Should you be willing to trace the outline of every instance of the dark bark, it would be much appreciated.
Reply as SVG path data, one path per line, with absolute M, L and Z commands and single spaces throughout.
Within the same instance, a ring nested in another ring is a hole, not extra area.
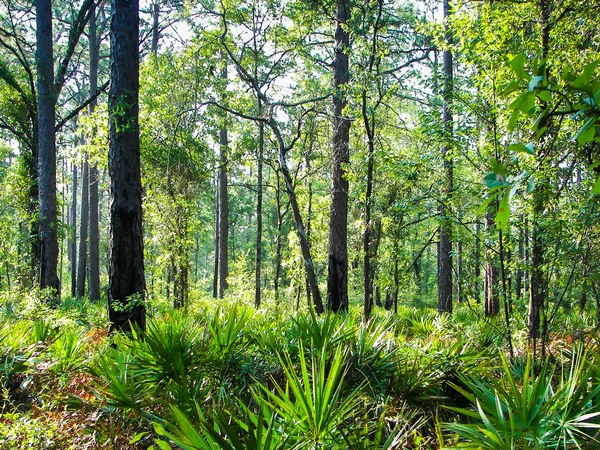
M 152 36 L 151 51 L 152 55 L 156 58 L 157 57 L 158 45 L 160 34 L 159 28 L 160 6 L 158 2 L 159 1 L 155 1 L 153 5 L 153 11 L 152 18 L 153 16 Z
M 500 309 L 498 286 L 499 279 L 498 276 L 498 271 L 495 254 L 488 246 L 488 250 L 486 252 L 486 259 L 484 267 L 484 314 L 486 317 L 495 316 L 499 313 Z M 495 226 L 492 212 L 486 212 L 486 234 L 488 237 L 488 244 L 492 242 L 491 235 L 494 231 Z
M 476 303 L 480 304 L 481 300 L 480 286 L 481 266 L 481 243 L 480 230 L 481 226 L 479 220 L 475 224 L 475 232 L 474 255 L 474 292 Z
M 72 174 L 72 198 L 71 217 L 69 241 L 69 247 L 71 266 L 71 296 L 76 297 L 77 277 L 77 200 L 77 189 L 78 183 L 77 166 L 73 163 Z
M 347 104 L 347 98 L 344 90 L 349 81 L 349 66 L 348 55 L 350 47 L 349 34 L 347 28 L 347 24 L 350 19 L 350 3 L 346 0 L 337 0 L 337 5 L 335 41 L 334 84 L 333 106 L 334 110 L 331 201 L 330 216 L 328 265 L 327 300 L 327 308 L 335 312 L 346 311 L 348 307 L 348 267 L 347 244 L 348 191 L 349 185 L 344 168 L 349 162 L 349 141 L 350 119 L 344 116 L 344 109 Z
M 453 272 L 452 249 L 452 221 L 448 210 L 453 188 L 453 163 L 451 143 L 453 131 L 453 119 L 451 109 L 453 90 L 453 56 L 451 50 L 447 49 L 443 53 L 443 71 L 444 75 L 443 98 L 443 109 L 444 143 L 442 150 L 442 154 L 444 169 L 443 198 L 439 208 L 441 221 L 438 250 L 438 312 L 443 313 L 452 313 L 452 278 Z M 452 12 L 448 0 L 444 0 L 444 18 L 447 22 Z M 452 45 L 452 36 L 447 24 L 445 40 L 448 45 Z
M 52 9 L 50 0 L 37 0 L 36 5 L 37 42 L 36 51 L 38 78 L 38 138 L 39 158 L 38 162 L 39 178 L 40 230 L 41 255 L 40 262 L 40 289 L 50 288 L 47 299 L 54 304 L 58 303 L 60 296 L 60 286 L 57 272 L 58 258 L 58 226 L 56 188 L 56 167 L 55 114 L 56 94 L 54 83 L 52 20 Z
M 99 233 L 99 197 L 98 193 L 99 175 L 99 171 L 96 164 L 92 163 L 89 169 L 89 298 L 93 301 L 100 300 L 100 278 L 99 245 L 100 238 Z M 90 64 L 90 75 L 89 96 L 94 95 L 97 90 L 99 51 L 97 36 L 96 10 L 92 7 L 89 24 L 89 42 Z M 89 105 L 89 111 L 91 115 L 94 112 L 97 102 L 95 97 Z
M 220 233 L 219 226 L 219 190 L 219 178 L 217 174 L 216 187 L 215 218 L 214 250 L 214 256 L 213 279 L 213 287 L 212 291 L 213 295 L 213 299 L 218 297 L 218 287 L 219 255 L 219 237 Z
M 306 279 L 310 288 L 313 303 L 315 307 L 315 311 L 320 314 L 324 311 L 322 300 L 318 284 L 311 254 L 310 245 L 307 238 L 305 228 L 300 211 L 291 175 L 287 163 L 285 155 L 290 148 L 286 147 L 280 130 L 274 118 L 270 118 L 268 124 L 275 135 L 277 141 L 279 165 L 290 203 L 297 233 L 299 238 L 304 263 Z
M 261 303 L 261 273 L 262 251 L 262 227 L 263 181 L 263 164 L 264 142 L 264 124 L 259 122 L 259 137 L 258 144 L 257 167 L 257 203 L 256 207 L 257 221 L 256 226 L 257 230 L 256 239 L 255 270 L 255 305 L 257 309 Z M 262 116 L 262 105 L 260 97 L 258 99 L 258 106 L 259 116 Z
M 228 286 L 227 280 L 228 276 L 228 264 L 229 256 L 228 252 L 229 236 L 229 218 L 228 195 L 228 132 L 224 117 L 221 125 L 219 136 L 219 201 L 218 214 L 219 242 L 219 267 L 218 274 L 219 282 L 218 297 L 223 298 Z M 227 64 L 224 60 L 224 67 L 221 74 L 221 79 L 227 80 Z
M 145 329 L 146 311 L 144 303 L 145 289 L 143 243 L 142 210 L 142 192 L 140 172 L 139 111 L 138 97 L 139 89 L 139 0 L 113 0 L 112 5 L 111 36 L 111 61 L 109 103 L 110 128 L 109 133 L 109 166 L 111 201 L 109 290 L 108 294 L 109 316 L 112 330 L 130 331 L 132 325 L 138 326 L 142 331 Z
M 542 222 L 547 202 L 547 188 L 548 181 L 542 171 L 536 184 L 536 188 L 533 193 L 533 230 L 532 235 L 531 258 L 530 297 L 528 319 L 528 326 L 529 336 L 534 342 L 540 335 L 540 312 L 545 307 L 546 293 L 546 283 L 543 270 L 545 245 L 544 240 L 545 229 Z M 540 0 L 539 4 L 541 15 L 541 36 L 542 58 L 547 59 L 549 51 L 549 42 L 551 26 L 550 20 L 551 4 L 548 0 Z M 553 129 L 551 117 L 543 117 L 539 127 L 545 126 L 548 131 L 541 137 L 542 141 L 538 153 L 541 158 L 549 156 L 552 144 L 552 133 Z M 550 79 L 547 65 L 545 77 Z M 541 104 L 540 109 L 545 110 L 545 104 Z
M 87 264 L 87 246 L 88 236 L 89 214 L 89 165 L 86 155 L 83 167 L 81 197 L 81 219 L 80 221 L 78 271 L 77 276 L 77 297 L 85 297 L 85 288 Z

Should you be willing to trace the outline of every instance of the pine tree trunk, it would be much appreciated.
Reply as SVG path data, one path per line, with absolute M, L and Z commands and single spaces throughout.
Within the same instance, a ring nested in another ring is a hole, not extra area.
M 255 265 L 255 307 L 258 308 L 261 303 L 261 272 L 262 250 L 262 224 L 263 184 L 263 163 L 264 141 L 264 124 L 259 122 L 259 136 L 257 162 L 257 205 L 256 207 L 257 221 Z M 262 115 L 262 105 L 259 97 L 258 104 L 259 116 Z
M 345 172 L 345 167 L 349 162 L 349 143 L 350 119 L 344 116 L 347 103 L 346 95 L 343 91 L 349 80 L 349 67 L 348 54 L 350 47 L 349 34 L 347 28 L 347 24 L 350 19 L 350 3 L 346 0 L 337 0 L 337 5 L 335 41 L 334 84 L 333 106 L 334 110 L 331 201 L 329 231 L 328 273 L 327 292 L 327 308 L 335 312 L 348 310 L 348 270 L 347 237 L 348 195 L 349 184 Z
M 218 274 L 219 282 L 218 297 L 223 298 L 228 286 L 227 280 L 228 276 L 228 267 L 229 221 L 228 194 L 228 132 L 226 124 L 224 122 L 221 126 L 219 136 L 219 201 L 218 214 L 219 242 L 219 267 Z M 225 60 L 221 76 L 222 79 L 227 80 L 227 64 Z
M 85 296 L 85 287 L 87 263 L 87 251 L 89 210 L 89 164 L 86 156 L 84 161 L 82 178 L 81 201 L 81 210 L 79 250 L 77 282 L 77 297 L 81 298 Z
M 444 76 L 443 99 L 444 145 L 442 149 L 442 155 L 444 163 L 444 175 L 443 198 L 439 210 L 441 221 L 438 251 L 438 312 L 443 313 L 452 313 L 452 274 L 453 270 L 452 263 L 452 221 L 448 210 L 453 188 L 453 164 L 451 142 L 453 131 L 453 119 L 451 109 L 453 90 L 453 56 L 451 50 L 447 49 L 443 53 L 443 68 Z M 444 18 L 447 22 L 451 14 L 449 0 L 444 0 L 443 6 L 444 12 Z M 445 41 L 448 45 L 452 45 L 452 37 L 447 25 Z
M 144 301 L 145 291 L 142 217 L 142 191 L 140 171 L 140 150 L 138 117 L 139 111 L 138 97 L 139 87 L 139 9 L 138 0 L 112 0 L 111 39 L 111 62 L 109 102 L 110 129 L 109 134 L 109 166 L 111 201 L 109 289 L 108 295 L 109 309 L 109 318 L 112 330 L 130 331 L 132 324 L 145 330 L 146 312 Z
M 56 188 L 56 152 L 55 129 L 55 113 L 56 95 L 54 85 L 52 18 L 52 5 L 50 0 L 39 0 L 35 2 L 36 8 L 37 39 L 36 52 L 38 80 L 37 84 L 38 94 L 38 139 L 39 157 L 38 161 L 39 179 L 40 227 L 41 258 L 40 263 L 40 289 L 50 288 L 47 301 L 53 304 L 58 304 L 60 297 L 60 286 L 57 272 L 58 258 L 58 226 Z
M 100 300 L 100 276 L 99 243 L 100 239 L 99 232 L 99 171 L 97 166 L 94 161 L 89 168 L 89 298 L 93 301 Z M 94 95 L 97 90 L 97 84 L 99 51 L 97 37 L 96 11 L 92 6 L 89 26 L 90 77 L 90 95 Z M 95 99 L 89 104 L 89 112 L 93 115 L 97 102 Z
M 77 166 L 73 163 L 72 170 L 72 197 L 71 218 L 71 222 L 69 240 L 69 252 L 71 256 L 71 296 L 76 298 L 77 280 L 77 197 L 78 175 Z

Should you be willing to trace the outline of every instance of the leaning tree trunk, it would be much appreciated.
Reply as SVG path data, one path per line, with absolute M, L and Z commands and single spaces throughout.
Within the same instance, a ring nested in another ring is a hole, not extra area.
M 337 7 L 335 41 L 334 86 L 333 106 L 334 110 L 331 201 L 329 231 L 328 275 L 327 292 L 327 308 L 335 312 L 348 310 L 348 270 L 347 237 L 348 195 L 349 182 L 346 177 L 345 168 L 349 162 L 349 142 L 350 118 L 344 117 L 347 98 L 343 88 L 349 83 L 349 66 L 348 55 L 350 44 L 347 23 L 350 19 L 350 3 L 346 0 L 337 0 Z
M 37 42 L 36 51 L 38 78 L 37 86 L 38 90 L 38 138 L 39 158 L 38 162 L 39 174 L 40 232 L 41 253 L 39 282 L 41 289 L 49 288 L 48 299 L 52 304 L 58 304 L 60 297 L 60 284 L 57 272 L 58 260 L 58 226 L 56 190 L 56 153 L 55 130 L 55 111 L 56 97 L 54 85 L 52 18 L 52 5 L 50 0 L 37 0 L 36 5 Z
M 100 276 L 99 253 L 99 198 L 98 194 L 99 172 L 97 165 L 94 161 L 89 168 L 89 297 L 91 301 L 100 300 Z M 92 7 L 89 23 L 89 42 L 90 64 L 90 77 L 89 94 L 92 95 L 97 91 L 97 84 L 99 53 L 97 38 L 97 29 L 95 9 L 96 8 Z M 89 111 L 92 115 L 98 101 L 94 98 L 89 106 Z
M 87 263 L 88 219 L 89 221 L 89 167 L 88 158 L 86 155 L 83 166 L 81 198 L 81 210 L 80 233 L 78 266 L 77 283 L 77 297 L 84 297 L 85 293 L 85 287 Z
M 451 143 L 453 128 L 453 120 L 451 110 L 451 106 L 453 91 L 453 56 L 451 50 L 447 49 L 443 53 L 443 70 L 444 74 L 443 105 L 444 144 L 442 150 L 442 154 L 444 165 L 444 177 L 443 198 L 439 210 L 441 221 L 438 250 L 438 312 L 443 313 L 452 313 L 452 275 L 453 271 L 452 250 L 452 222 L 449 212 L 449 203 L 451 199 L 453 187 L 453 165 Z M 443 8 L 445 21 L 448 21 L 451 14 L 449 0 L 444 0 Z M 447 23 L 445 40 L 448 45 L 452 45 L 452 37 Z
M 112 0 L 111 39 L 111 61 L 109 103 L 110 128 L 109 135 L 109 166 L 111 199 L 109 287 L 108 298 L 111 330 L 130 331 L 132 324 L 145 330 L 146 311 L 144 303 L 145 290 L 142 217 L 142 191 L 140 171 L 139 112 L 138 94 L 139 90 L 139 0 Z

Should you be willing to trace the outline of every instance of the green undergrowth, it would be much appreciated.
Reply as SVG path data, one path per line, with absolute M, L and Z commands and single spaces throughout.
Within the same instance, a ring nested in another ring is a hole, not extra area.
M 600 385 L 597 344 L 594 339 L 575 339 L 556 334 L 544 359 L 532 357 L 521 334 L 514 333 L 514 357 L 510 359 L 502 321 L 483 321 L 478 307 L 460 306 L 453 316 L 439 316 L 434 310 L 400 306 L 397 314 L 380 310 L 365 324 L 357 307 L 342 315 L 287 311 L 279 307 L 259 309 L 224 301 L 197 303 L 185 310 L 174 310 L 164 301 L 150 305 L 146 333 L 107 335 L 105 305 L 70 299 L 54 310 L 31 298 L 2 303 L 0 312 L 0 448 L 306 449 L 487 448 L 494 449 L 557 448 L 598 448 Z M 575 325 L 583 337 L 590 328 L 582 318 Z

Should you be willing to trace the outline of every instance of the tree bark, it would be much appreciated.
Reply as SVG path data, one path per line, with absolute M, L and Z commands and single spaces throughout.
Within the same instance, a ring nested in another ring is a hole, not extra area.
M 39 178 L 40 232 L 41 253 L 40 266 L 40 289 L 50 288 L 47 299 L 51 304 L 58 304 L 60 297 L 60 285 L 57 272 L 58 258 L 58 226 L 56 188 L 56 163 L 55 116 L 56 94 L 54 83 L 52 20 L 52 8 L 50 0 L 37 0 L 36 5 L 37 42 L 36 51 L 38 78 L 38 138 L 39 158 L 38 162 Z
M 484 315 L 487 317 L 496 316 L 500 310 L 498 284 L 498 270 L 496 262 L 494 252 L 490 249 L 488 244 L 488 248 L 486 252 L 486 258 L 484 268 Z M 490 245 L 492 240 L 490 236 L 493 232 L 495 226 L 492 212 L 486 212 L 486 234 L 488 237 L 488 243 Z
M 264 142 L 264 125 L 262 122 L 258 124 L 259 128 L 259 136 L 257 162 L 257 205 L 256 207 L 257 221 L 255 265 L 255 307 L 258 308 L 261 303 L 261 272 L 262 250 L 262 217 L 263 195 L 263 164 Z M 257 98 L 259 116 L 262 116 L 262 103 L 260 97 Z
M 69 246 L 69 250 L 71 257 L 71 296 L 76 298 L 77 280 L 77 206 L 77 193 L 78 179 L 77 166 L 73 163 L 72 170 L 72 196 L 71 219 Z
M 138 94 L 139 90 L 139 0 L 113 0 L 112 5 L 111 36 L 111 61 L 109 103 L 110 128 L 109 133 L 109 166 L 111 201 L 109 286 L 108 299 L 111 330 L 130 331 L 132 325 L 138 326 L 143 332 L 145 328 L 146 310 L 144 303 L 145 289 L 142 216 L 142 191 L 140 171 L 139 112 Z
M 218 272 L 219 284 L 218 297 L 223 298 L 228 286 L 227 277 L 228 279 L 228 261 L 229 225 L 228 190 L 228 176 L 227 172 L 228 166 L 228 132 L 224 117 L 220 128 L 219 139 L 219 205 L 218 209 L 219 213 L 218 217 L 219 239 L 219 268 Z M 225 59 L 223 69 L 220 77 L 227 82 L 227 63 Z
M 451 109 L 453 90 L 453 56 L 451 50 L 447 49 L 443 53 L 443 70 L 444 74 L 443 101 L 444 144 L 442 150 L 444 170 L 443 200 L 440 204 L 439 211 L 442 222 L 440 228 L 440 233 L 438 249 L 438 312 L 443 313 L 452 313 L 452 277 L 453 273 L 452 248 L 452 222 L 448 210 L 453 188 L 453 163 L 451 143 L 453 131 L 453 119 Z M 447 22 L 451 15 L 449 0 L 444 0 L 443 4 L 444 18 Z M 452 45 L 452 36 L 447 23 L 445 39 L 447 45 Z
M 100 300 L 100 274 L 99 251 L 99 197 L 98 193 L 99 175 L 99 169 L 94 161 L 89 168 L 89 298 L 93 301 Z M 91 97 L 97 90 L 99 51 L 97 39 L 97 33 L 96 12 L 95 7 L 92 7 L 89 24 L 90 77 L 89 94 Z M 89 111 L 92 115 L 98 102 L 94 97 L 89 106 Z
M 215 223 L 214 246 L 214 256 L 213 279 L 213 298 L 218 298 L 218 290 L 219 268 L 219 238 L 220 234 L 219 225 L 219 203 L 220 205 L 219 196 L 220 189 L 219 186 L 219 176 L 217 175 L 215 190 L 216 195 L 215 210 Z
M 83 166 L 81 198 L 81 212 L 79 250 L 77 284 L 77 297 L 81 298 L 85 296 L 85 287 L 87 263 L 87 250 L 88 232 L 89 210 L 89 165 L 86 154 Z
M 349 163 L 349 141 L 350 119 L 344 116 L 344 109 L 347 104 L 347 99 L 344 89 L 349 81 L 349 67 L 348 54 L 350 47 L 349 34 L 347 28 L 347 24 L 350 19 L 350 3 L 346 0 L 337 0 L 336 28 L 335 33 L 334 89 L 333 104 L 334 109 L 333 136 L 332 177 L 329 237 L 327 299 L 327 308 L 335 312 L 348 310 L 348 270 L 347 237 L 348 195 L 349 184 L 346 177 L 345 168 Z
M 481 264 L 481 243 L 480 230 L 481 226 L 479 220 L 475 224 L 475 232 L 474 255 L 474 293 L 475 299 L 478 304 L 481 302 L 480 286 Z

